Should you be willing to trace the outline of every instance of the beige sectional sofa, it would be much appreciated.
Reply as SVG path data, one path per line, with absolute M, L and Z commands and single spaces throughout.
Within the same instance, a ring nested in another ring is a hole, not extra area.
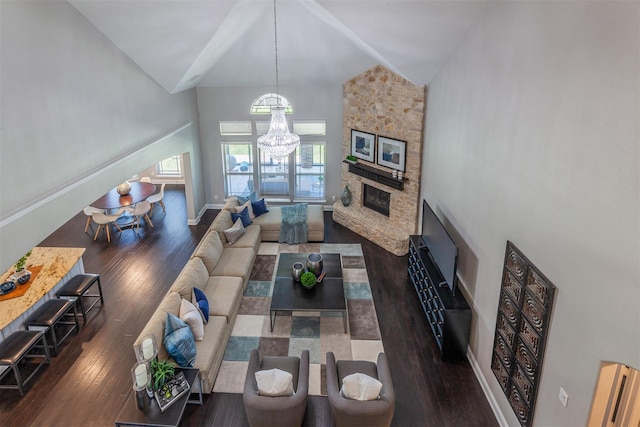
M 252 219 L 253 223 L 260 226 L 262 241 L 278 242 L 280 235 L 282 216 L 280 206 L 268 206 L 268 212 Z M 322 205 L 307 205 L 308 242 L 320 242 L 324 241 L 324 218 Z M 229 228 L 232 224 L 231 215 L 222 215 L 222 213 L 215 219 L 221 222 L 217 224 L 214 223 L 216 229 L 221 230 Z M 233 196 L 227 200 L 222 210 L 224 211 L 235 212 L 235 208 L 240 205 L 237 197 Z M 248 226 L 247 231 L 253 227 Z
M 232 245 L 225 239 L 224 230 L 232 226 L 231 213 L 232 207 L 238 205 L 236 198 L 231 198 L 217 216 L 185 266 L 134 343 L 134 347 L 139 345 L 143 338 L 150 334 L 154 335 L 159 347 L 158 354 L 159 360 L 167 360 L 169 356 L 163 344 L 166 319 L 168 311 L 178 317 L 182 298 L 191 301 L 194 286 L 203 291 L 209 301 L 209 321 L 204 327 L 204 337 L 202 341 L 196 341 L 196 358 L 194 367 L 200 370 L 203 393 L 211 393 L 221 363 L 254 262 L 261 241 L 277 241 L 279 236 L 279 227 L 274 239 L 275 228 L 272 221 L 280 217 L 280 207 L 269 207 L 269 212 L 254 219 L 254 224 L 247 227 L 241 238 Z M 322 206 L 310 205 L 308 209 L 309 241 L 320 241 L 324 240 L 324 224 L 322 213 Z

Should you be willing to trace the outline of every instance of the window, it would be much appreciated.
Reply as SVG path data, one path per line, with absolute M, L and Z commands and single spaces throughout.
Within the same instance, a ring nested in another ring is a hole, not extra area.
M 179 155 L 175 155 L 156 164 L 157 176 L 174 177 L 179 176 L 177 177 L 182 177 L 181 156 Z
M 254 180 L 253 157 L 253 142 L 228 142 L 222 144 L 222 151 L 224 178 L 225 192 L 226 196 L 235 195 L 246 195 L 252 190 Z
M 255 100 L 252 104 L 250 112 L 252 114 L 271 114 L 271 106 L 277 106 L 279 101 L 280 105 L 285 107 L 285 114 L 290 114 L 293 112 L 292 107 L 288 101 L 283 96 L 272 93 L 268 93 L 261 96 Z
M 324 200 L 325 194 L 325 182 L 326 144 L 324 140 L 326 133 L 326 124 L 324 120 L 293 121 L 293 130 L 301 137 L 301 144 L 291 155 L 280 161 L 276 161 L 269 156 L 257 150 L 257 137 L 267 133 L 270 121 L 230 121 L 220 122 L 225 197 L 236 195 L 248 195 L 252 190 L 263 197 L 293 200 L 311 200 L 315 199 Z M 250 135 L 250 140 L 238 136 Z
M 296 156 L 295 177 L 295 189 L 294 194 L 296 198 L 324 198 L 325 192 L 324 177 L 325 179 L 325 142 L 301 143 L 300 146 L 296 149 L 295 158 Z

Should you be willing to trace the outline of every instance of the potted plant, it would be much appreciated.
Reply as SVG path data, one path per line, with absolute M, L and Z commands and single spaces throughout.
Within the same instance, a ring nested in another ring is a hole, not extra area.
M 32 251 L 29 251 L 16 262 L 15 266 L 14 280 L 19 284 L 24 284 L 28 282 L 31 276 L 31 272 L 25 269 L 27 260 L 31 255 Z
M 167 380 L 171 379 L 175 374 L 175 369 L 176 365 L 169 360 L 161 361 L 155 359 L 151 361 L 152 380 L 153 384 L 153 390 L 156 391 L 160 390 Z
M 317 282 L 317 279 L 315 274 L 311 272 L 305 272 L 301 277 L 301 282 L 304 287 L 308 289 L 310 289 L 314 287 Z

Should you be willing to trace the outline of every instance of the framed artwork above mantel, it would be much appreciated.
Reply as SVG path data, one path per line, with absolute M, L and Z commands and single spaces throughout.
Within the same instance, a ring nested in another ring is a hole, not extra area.
M 383 166 L 400 171 L 404 172 L 406 167 L 406 150 L 407 142 L 386 137 L 378 136 L 377 151 L 377 164 Z
M 352 129 L 351 132 L 351 155 L 363 160 L 373 163 L 375 160 L 375 145 L 376 135 Z

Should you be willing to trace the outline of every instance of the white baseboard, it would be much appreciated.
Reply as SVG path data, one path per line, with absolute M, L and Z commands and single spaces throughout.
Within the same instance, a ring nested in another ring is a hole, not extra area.
M 509 426 L 497 402 L 493 393 L 487 382 L 479 365 L 470 347 L 467 348 L 467 357 L 476 377 L 478 380 L 485 395 L 496 418 L 500 426 L 505 427 L 509 427 Z

